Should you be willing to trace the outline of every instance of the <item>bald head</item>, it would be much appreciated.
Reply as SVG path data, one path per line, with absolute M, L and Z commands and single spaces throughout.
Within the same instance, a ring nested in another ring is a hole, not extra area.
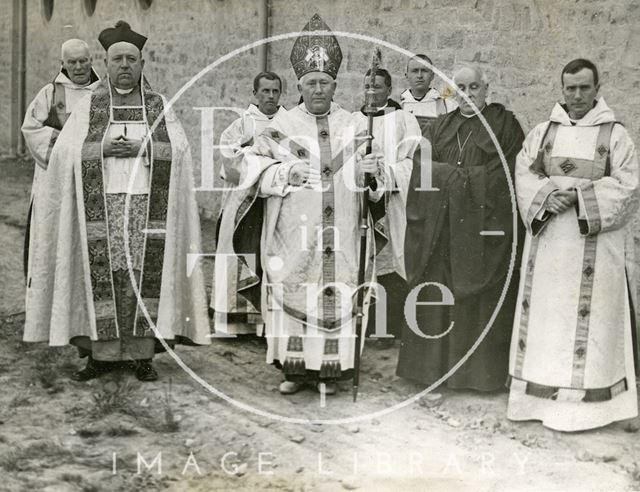
M 461 113 L 469 115 L 474 114 L 478 110 L 482 110 L 486 103 L 486 99 L 488 88 L 488 80 L 483 70 L 477 66 L 466 66 L 457 70 L 454 74 L 453 79 L 458 88 L 456 95 L 456 99 L 459 105 Z M 466 99 L 462 96 L 462 93 L 466 94 L 473 104 L 469 104 Z
M 124 40 L 111 44 L 107 50 L 107 58 L 110 53 L 116 52 L 120 52 L 135 53 L 140 57 L 142 57 L 142 53 L 140 49 L 133 44 Z
M 63 43 L 61 49 L 61 64 L 69 79 L 75 84 L 83 86 L 89 83 L 91 78 L 92 59 L 91 58 L 88 44 L 84 41 L 79 39 L 70 39 Z
M 132 43 L 122 41 L 112 44 L 108 49 L 105 61 L 110 81 L 116 88 L 125 90 L 133 88 L 139 83 L 144 63 L 140 49 Z

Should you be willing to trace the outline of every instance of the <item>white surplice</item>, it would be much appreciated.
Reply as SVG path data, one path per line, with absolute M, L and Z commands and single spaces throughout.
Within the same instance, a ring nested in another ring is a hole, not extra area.
M 83 86 L 74 83 L 61 71 L 51 83 L 46 85 L 40 90 L 27 109 L 21 129 L 27 147 L 36 163 L 31 191 L 31 209 L 29 245 L 29 251 L 33 251 L 37 240 L 36 232 L 42 219 L 44 212 L 38 202 L 45 192 L 43 188 L 45 174 L 53 147 L 61 131 L 45 124 L 51 111 L 57 112 L 62 125 L 66 120 L 79 101 L 93 90 L 99 82 L 99 80 Z M 64 107 L 55 108 L 54 93 L 54 86 L 57 91 L 64 90 L 64 95 L 60 95 L 55 99 L 64 100 Z M 30 277 L 30 268 L 27 268 L 27 278 Z M 98 76 L 94 74 L 94 79 Z
M 216 332 L 230 335 L 247 334 L 262 334 L 264 324 L 261 319 L 260 308 L 238 294 L 238 258 L 233 255 L 233 228 L 227 226 L 232 224 L 240 202 L 233 190 L 239 171 L 234 167 L 253 143 L 255 137 L 259 135 L 277 115 L 284 115 L 287 111 L 282 105 L 274 115 L 264 115 L 255 104 L 250 104 L 246 111 L 227 128 L 223 132 L 220 139 L 221 153 L 226 160 L 227 168 L 223 167 L 221 173 L 226 188 L 222 201 L 220 222 L 226 226 L 220 228 L 216 251 L 218 255 L 214 264 L 214 273 L 211 302 L 211 306 L 214 310 L 214 320 Z M 236 316 L 235 320 L 230 318 Z

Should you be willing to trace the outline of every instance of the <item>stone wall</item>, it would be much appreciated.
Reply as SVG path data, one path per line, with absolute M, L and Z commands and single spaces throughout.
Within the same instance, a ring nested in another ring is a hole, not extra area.
M 279 35 L 300 30 L 313 13 L 318 11 L 333 30 L 372 36 L 412 51 L 429 53 L 438 68 L 449 75 L 457 64 L 474 61 L 484 66 L 490 78 L 491 100 L 504 103 L 515 112 L 526 131 L 545 118 L 560 95 L 559 71 L 568 60 L 579 56 L 593 59 L 601 69 L 602 94 L 634 136 L 639 129 L 640 103 L 640 0 L 436 0 L 312 1 L 270 0 L 271 35 Z M 104 74 L 103 53 L 96 40 L 99 31 L 122 18 L 150 38 L 145 49 L 147 77 L 155 88 L 171 97 L 205 66 L 227 53 L 260 38 L 258 18 L 259 0 L 154 0 L 148 9 L 143 8 L 139 0 L 98 0 L 94 15 L 88 15 L 81 0 L 56 0 L 51 20 L 44 19 L 41 0 L 28 0 L 27 100 L 57 73 L 60 44 L 69 37 L 82 37 L 90 43 L 97 71 Z M 260 66 L 256 47 L 222 64 L 193 83 L 175 104 L 191 142 L 194 159 L 199 169 L 201 157 L 201 107 L 220 106 L 243 107 L 251 100 L 251 81 Z M 335 100 L 352 111 L 362 102 L 362 76 L 368 65 L 372 44 L 341 37 L 344 59 Z M 299 100 L 288 58 L 293 38 L 272 43 L 269 52 L 269 66 L 285 77 L 284 105 L 291 106 Z M 5 109 L 11 99 L 10 86 L 11 7 L 0 14 L 0 59 L 5 70 L 0 74 L 0 102 Z M 406 57 L 391 50 L 383 49 L 384 64 L 394 75 L 395 96 L 405 88 L 403 75 Z M 216 213 L 219 193 L 201 192 L 200 203 L 211 215 Z M 0 145 L 4 148 L 9 140 L 8 112 L 0 111 Z M 233 112 L 215 112 L 215 136 L 234 118 Z
M 245 42 L 254 38 L 258 2 L 251 0 L 197 0 L 186 2 L 155 0 L 148 9 L 143 9 L 137 0 L 98 0 L 94 14 L 89 16 L 80 0 L 57 0 L 50 21 L 43 18 L 41 1 L 30 1 L 28 7 L 27 97 L 30 101 L 45 82 L 52 80 L 58 70 L 60 44 L 70 37 L 84 38 L 90 45 L 95 68 L 101 76 L 105 73 L 104 52 L 97 40 L 98 32 L 121 19 L 127 20 L 136 31 L 146 34 L 149 39 L 144 50 L 146 62 L 145 74 L 153 87 L 170 98 L 204 67 Z M 175 107 L 184 125 L 191 144 L 198 175 L 200 163 L 200 127 L 202 111 L 194 108 L 217 106 L 246 106 L 251 96 L 249 85 L 258 68 L 257 51 L 253 50 L 233 60 L 233 64 L 222 65 L 221 69 L 203 76 L 176 102 Z M 215 214 L 220 196 L 217 192 L 200 193 L 199 199 L 208 215 Z M 216 137 L 234 118 L 234 112 L 215 112 L 216 121 L 214 129 Z M 216 153 L 216 166 L 220 162 Z
M 316 8 L 309 9 L 310 2 L 292 2 L 285 0 L 272 0 L 272 34 L 300 30 L 311 11 L 318 11 L 332 29 L 370 35 L 412 51 L 428 53 L 438 68 L 449 75 L 458 64 L 473 62 L 482 65 L 490 78 L 491 100 L 505 104 L 514 111 L 526 130 L 547 117 L 554 102 L 561 97 L 559 74 L 563 66 L 571 59 L 581 57 L 592 59 L 601 71 L 602 94 L 620 118 L 635 135 L 640 128 L 640 95 L 637 90 L 640 80 L 640 1 L 548 0 L 378 0 L 368 2 L 315 2 Z M 366 70 L 371 45 L 351 42 L 345 53 L 346 64 L 339 79 L 343 90 L 339 95 L 349 103 L 355 103 L 353 95 L 361 92 L 361 75 Z M 385 64 L 393 74 L 397 95 L 406 87 L 403 76 L 406 57 L 383 49 Z M 272 50 L 273 69 L 289 73 L 288 52 L 283 45 L 282 50 Z
M 0 13 L 0 122 L 0 153 L 8 151 L 11 144 L 11 116 L 13 108 L 12 105 L 12 93 L 11 89 L 12 83 L 12 53 L 13 41 L 12 37 L 13 17 L 13 5 L 6 0 L 6 4 Z

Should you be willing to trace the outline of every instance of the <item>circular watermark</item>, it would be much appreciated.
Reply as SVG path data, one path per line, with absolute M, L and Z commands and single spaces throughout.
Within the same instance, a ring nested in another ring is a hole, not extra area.
M 216 68 L 236 56 L 263 45 L 299 37 L 300 35 L 332 36 L 366 42 L 381 47 L 386 48 L 418 62 L 431 70 L 441 79 L 448 83 L 473 109 L 487 131 L 496 149 L 506 175 L 511 199 L 513 223 L 512 245 L 508 270 L 502 290 L 496 306 L 487 324 L 471 347 L 454 366 L 435 382 L 423 390 L 408 398 L 389 407 L 360 415 L 333 419 L 299 418 L 279 414 L 258 408 L 233 398 L 216 388 L 192 370 L 168 344 L 160 334 L 145 305 L 134 273 L 129 241 L 129 211 L 131 194 L 127 193 L 125 201 L 124 230 L 124 244 L 128 270 L 132 286 L 138 301 L 138 306 L 159 341 L 181 369 L 185 371 L 194 381 L 213 394 L 238 408 L 259 416 L 287 423 L 336 425 L 353 423 L 382 417 L 412 404 L 442 384 L 464 364 L 488 334 L 505 300 L 515 265 L 517 246 L 517 216 L 515 192 L 507 162 L 497 137 L 483 115 L 468 95 L 459 90 L 455 82 L 426 60 L 415 58 L 415 53 L 389 42 L 368 35 L 338 31 L 296 31 L 272 36 L 247 44 L 224 55 L 202 69 L 177 91 L 175 95 L 166 103 L 160 116 L 149 129 L 136 159 L 133 171 L 134 176 L 138 167 L 142 165 L 142 156 L 152 134 L 171 108 L 197 81 Z

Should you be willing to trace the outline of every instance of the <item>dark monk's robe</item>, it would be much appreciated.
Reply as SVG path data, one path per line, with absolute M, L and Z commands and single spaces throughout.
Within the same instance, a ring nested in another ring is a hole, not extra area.
M 417 326 L 423 334 L 438 338 L 422 338 L 405 325 L 403 333 L 397 372 L 399 376 L 425 384 L 435 383 L 463 358 L 483 332 L 498 304 L 505 282 L 510 264 L 514 232 L 514 218 L 508 181 L 512 181 L 515 159 L 524 139 L 523 131 L 514 115 L 499 104 L 490 104 L 481 111 L 498 141 L 508 164 L 510 177 L 506 172 L 492 139 L 478 116 L 466 117 L 458 110 L 438 118 L 427 135 L 432 145 L 432 187 L 439 191 L 419 191 L 421 152 L 416 152 L 407 205 L 407 228 L 405 242 L 405 260 L 409 286 L 413 288 L 424 282 L 440 283 L 454 294 L 454 305 L 419 305 L 426 301 L 441 303 L 444 295 L 437 286 L 420 288 L 416 310 Z M 509 345 L 517 288 L 517 275 L 515 271 L 503 303 L 488 334 L 467 360 L 446 382 L 449 387 L 491 391 L 503 387 L 507 379 Z M 439 336 L 447 331 L 452 321 L 454 326 L 446 335 Z

